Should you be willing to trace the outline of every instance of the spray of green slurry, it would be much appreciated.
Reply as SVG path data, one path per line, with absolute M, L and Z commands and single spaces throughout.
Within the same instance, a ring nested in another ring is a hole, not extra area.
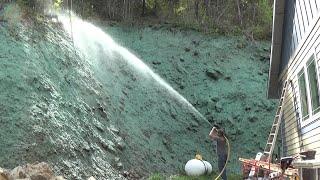
M 101 52 L 104 56 L 108 56 L 111 61 L 115 55 L 120 55 L 126 62 L 134 67 L 141 73 L 147 76 L 151 77 L 157 82 L 169 91 L 172 96 L 177 98 L 180 102 L 184 104 L 194 112 L 197 116 L 205 121 L 210 125 L 212 124 L 197 110 L 193 106 L 193 105 L 174 89 L 158 75 L 151 70 L 144 62 L 132 53 L 125 48 L 119 45 L 107 34 L 99 28 L 90 23 L 82 20 L 74 15 L 68 16 L 70 15 L 60 14 L 58 16 L 64 27 L 64 28 L 69 34 L 72 38 L 76 47 L 83 53 L 87 56 L 101 56 Z M 91 64 L 95 64 L 95 62 L 90 62 Z
M 58 174 L 65 174 L 68 179 L 85 178 L 89 175 L 101 179 L 112 179 L 117 172 L 112 173 L 109 165 L 117 155 L 127 169 L 139 167 L 138 172 L 144 173 L 163 172 L 174 174 L 181 165 L 194 156 L 195 147 L 200 146 L 198 150 L 207 160 L 216 159 L 211 149 L 211 144 L 206 137 L 209 127 L 193 110 L 176 98 L 150 75 L 141 72 L 123 58 L 121 54 L 101 45 L 92 43 L 90 37 L 84 37 L 83 44 L 87 49 L 80 54 L 79 44 L 73 46 L 72 40 L 61 24 L 55 21 L 55 16 L 50 16 L 53 21 L 41 21 L 34 24 L 23 24 L 15 30 L 10 28 L 9 24 L 3 22 L 0 27 L 1 51 L 1 83 L 4 89 L 0 96 L 3 129 L 0 131 L 2 147 L 0 162 L 3 168 L 13 168 L 26 162 L 45 161 L 53 165 Z M 100 28 L 112 37 L 118 44 L 135 52 L 138 58 L 143 60 L 151 69 L 162 77 L 189 101 L 209 120 L 225 128 L 234 150 L 243 149 L 231 156 L 227 171 L 238 173 L 239 169 L 238 156 L 251 157 L 260 142 L 264 142 L 267 132 L 263 133 L 265 128 L 270 126 L 270 118 L 274 113 L 271 107 L 275 107 L 273 102 L 264 98 L 264 85 L 267 78 L 268 61 L 259 59 L 267 54 L 269 42 L 260 42 L 252 44 L 241 37 L 209 36 L 197 32 L 178 29 L 169 30 L 166 25 L 155 25 L 151 27 L 104 26 L 100 23 Z M 126 148 L 113 153 L 101 145 L 110 142 L 117 143 L 116 139 L 122 137 Z M 218 80 L 214 80 L 205 73 L 218 70 L 222 73 Z M 120 130 L 118 137 L 114 137 L 113 128 Z M 237 48 L 239 43 L 245 47 Z M 109 173 L 105 175 L 101 170 Z M 187 53 L 186 48 L 191 49 Z

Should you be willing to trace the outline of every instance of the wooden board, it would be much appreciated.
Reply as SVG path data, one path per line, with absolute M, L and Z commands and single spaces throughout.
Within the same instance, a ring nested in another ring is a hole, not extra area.
M 273 172 L 282 172 L 282 170 L 280 166 L 280 164 L 274 164 L 262 161 L 258 161 L 253 159 L 249 159 L 239 158 L 239 161 L 243 162 L 245 164 L 252 166 L 256 166 L 265 170 L 269 170 Z M 298 176 L 298 169 L 290 168 L 289 168 L 285 170 L 284 175 L 289 176 Z

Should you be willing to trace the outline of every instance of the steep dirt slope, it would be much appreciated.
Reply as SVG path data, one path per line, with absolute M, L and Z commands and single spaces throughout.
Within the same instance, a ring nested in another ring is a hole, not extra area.
M 115 178 L 120 175 L 111 167 L 112 157 L 108 151 L 112 140 L 120 137 L 113 133 L 111 119 L 104 110 L 110 96 L 106 90 L 93 75 L 88 65 L 75 52 L 69 38 L 65 36 L 65 32 L 55 24 L 46 23 L 21 26 L 13 30 L 6 24 L 2 24 L 0 28 L 1 70 L 1 90 L 0 98 L 1 124 L 0 139 L 1 143 L 0 162 L 2 167 L 11 168 L 19 164 L 32 163 L 36 161 L 46 161 L 53 165 L 58 174 L 62 174 L 71 179 L 77 178 L 81 179 L 93 175 L 100 177 L 111 177 Z
M 229 168 L 237 172 L 241 171 L 238 161 L 238 157 L 254 157 L 257 152 L 263 150 L 272 121 L 276 105 L 274 101 L 266 99 L 266 92 L 269 62 L 269 42 L 249 42 L 241 37 L 228 37 L 204 35 L 193 31 L 180 31 L 179 29 L 156 26 L 142 28 L 108 27 L 105 30 L 116 38 L 118 42 L 124 46 L 129 48 L 137 54 L 197 108 L 211 123 L 219 125 L 225 129 L 228 136 L 231 141 L 231 149 L 232 155 Z M 191 129 L 187 135 L 189 137 L 196 136 L 206 139 L 208 125 L 203 123 L 205 128 L 201 128 L 199 132 L 193 133 Z M 211 151 L 210 142 L 206 140 L 206 144 L 198 143 L 199 146 L 203 146 L 207 151 Z
M 110 179 L 123 178 L 118 170 L 131 170 L 140 174 L 155 172 L 177 173 L 183 169 L 184 163 L 198 151 L 215 166 L 216 158 L 212 151 L 211 143 L 207 137 L 210 127 L 195 111 L 151 77 L 129 64 L 122 54 L 116 53 L 111 57 L 104 51 L 110 47 L 100 47 L 97 43 L 91 57 L 84 56 L 80 50 L 75 48 L 71 38 L 67 36 L 61 24 L 44 20 L 40 22 L 27 21 L 14 28 L 9 23 L 0 22 L 0 82 L 1 86 L 0 101 L 0 121 L 1 125 L 0 136 L 0 167 L 12 168 L 18 165 L 38 161 L 45 161 L 51 164 L 57 173 L 71 179 L 81 179 L 94 176 L 100 179 Z M 253 156 L 257 150 L 263 146 L 274 108 L 273 103 L 265 99 L 265 88 L 268 63 L 265 59 L 259 60 L 259 53 L 268 54 L 263 49 L 267 47 L 266 43 L 256 46 L 251 45 L 240 38 L 210 37 L 193 32 L 173 32 L 148 28 L 130 30 L 119 28 L 107 28 L 106 32 L 111 33 L 121 44 L 132 49 L 158 73 L 191 102 L 213 123 L 217 123 L 224 127 L 232 142 L 232 154 L 230 169 L 235 172 L 239 171 L 237 156 Z
M 114 167 L 120 170 L 132 170 L 141 174 L 145 174 L 156 171 L 176 173 L 186 160 L 194 156 L 196 145 L 205 143 L 204 137 L 209 129 L 201 133 L 196 133 L 200 129 L 204 127 L 195 113 L 184 103 L 169 93 L 167 89 L 160 85 L 151 78 L 128 65 L 119 54 L 111 59 L 105 56 L 97 57 L 98 66 L 94 66 L 78 50 L 74 48 L 71 40 L 62 29 L 61 24 L 46 22 L 36 23 L 29 20 L 18 26 L 12 26 L 8 23 L 2 22 L 0 28 L 1 49 L 0 78 L 2 89 L 0 96 L 1 125 L 0 136 L 1 147 L 0 156 L 1 167 L 12 168 L 20 164 L 32 163 L 38 161 L 45 161 L 52 165 L 56 173 L 71 179 L 81 179 L 94 176 L 100 179 L 111 179 L 122 178 Z M 200 146 L 198 151 L 210 153 L 204 149 L 209 149 L 209 147 Z M 190 136 L 190 130 L 197 136 Z

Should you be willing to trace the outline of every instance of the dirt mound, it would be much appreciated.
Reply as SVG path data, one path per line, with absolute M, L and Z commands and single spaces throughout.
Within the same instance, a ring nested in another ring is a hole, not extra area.
M 49 166 L 49 165 L 43 162 L 42 163 L 34 164 L 27 164 L 23 166 L 19 166 L 15 168 L 12 170 L 7 170 L 0 168 L 0 180 L 12 180 L 16 179 L 35 180 L 63 180 L 65 179 L 61 176 L 55 176 L 52 170 Z

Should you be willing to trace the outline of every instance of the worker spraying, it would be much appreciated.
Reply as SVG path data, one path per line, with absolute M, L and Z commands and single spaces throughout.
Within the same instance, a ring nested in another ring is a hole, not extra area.
M 221 174 L 220 174 L 223 180 L 227 180 L 227 177 L 226 168 L 225 168 L 228 157 L 227 143 L 228 143 L 224 133 L 223 129 L 219 128 L 218 126 L 214 126 L 210 132 L 209 135 L 210 138 L 213 142 L 214 149 L 216 149 L 216 151 L 218 158 L 218 167 Z
M 223 180 L 227 180 L 226 168 L 230 155 L 230 146 L 228 138 L 226 137 L 224 132 L 223 129 L 222 129 L 215 125 L 212 129 L 209 134 L 209 136 L 213 142 L 214 150 L 215 148 L 218 158 L 218 167 L 220 172 L 219 173 L 213 180 L 217 180 L 221 177 Z M 185 168 L 186 174 L 190 176 L 197 176 L 205 174 L 210 174 L 212 170 L 212 166 L 207 162 L 202 160 L 202 156 L 198 153 L 195 158 L 195 159 L 190 160 L 186 163 Z M 212 127 L 211 123 L 207 120 L 204 118 L 205 121 Z

